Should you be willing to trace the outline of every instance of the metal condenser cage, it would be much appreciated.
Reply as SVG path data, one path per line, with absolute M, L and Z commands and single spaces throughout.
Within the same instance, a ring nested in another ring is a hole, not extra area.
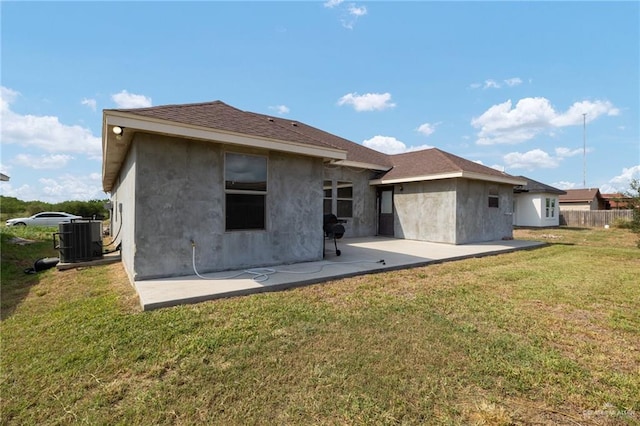
M 65 223 L 59 223 L 59 232 L 53 234 L 54 248 L 59 250 L 60 263 L 67 263 L 99 259 L 103 257 L 102 228 L 102 221 L 80 219 Z M 55 240 L 58 235 L 58 241 Z

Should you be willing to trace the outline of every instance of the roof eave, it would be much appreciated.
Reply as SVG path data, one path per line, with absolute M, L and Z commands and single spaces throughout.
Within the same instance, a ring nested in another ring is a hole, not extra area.
M 447 179 L 456 178 L 463 178 L 475 180 L 479 180 L 505 184 L 520 185 L 526 184 L 526 181 L 509 175 L 501 176 L 488 175 L 479 173 L 462 171 L 457 171 L 453 172 L 428 175 L 406 177 L 393 179 L 385 179 L 385 178 L 370 180 L 368 185 L 384 185 L 404 183 Z
M 108 192 L 112 189 L 113 183 L 128 149 L 132 134 L 136 132 L 142 132 L 162 134 L 188 139 L 192 139 L 279 151 L 333 160 L 345 160 L 348 152 L 335 148 L 323 147 L 236 133 L 198 126 L 182 124 L 160 119 L 145 117 L 125 112 L 112 110 L 104 112 L 103 119 L 103 189 Z M 110 129 L 116 126 L 120 126 L 126 130 L 118 141 Z
M 377 164 L 361 162 L 345 160 L 334 160 L 329 163 L 332 165 L 349 167 L 380 171 L 387 171 L 391 169 L 391 167 Z

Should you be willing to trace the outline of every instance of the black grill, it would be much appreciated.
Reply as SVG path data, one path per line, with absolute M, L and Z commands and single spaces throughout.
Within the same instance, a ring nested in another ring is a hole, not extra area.
M 337 248 L 337 240 L 342 238 L 345 232 L 345 227 L 342 225 L 347 221 L 338 219 L 335 214 L 325 214 L 323 220 L 323 229 L 324 233 L 323 246 L 323 257 L 325 248 L 324 243 L 327 239 L 332 239 L 334 243 L 335 251 L 336 255 L 339 256 L 341 255 L 341 251 Z

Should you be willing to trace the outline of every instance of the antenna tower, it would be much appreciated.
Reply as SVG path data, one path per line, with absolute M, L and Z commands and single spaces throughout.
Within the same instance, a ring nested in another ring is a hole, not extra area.
M 587 113 L 583 113 L 583 166 L 583 188 L 587 189 L 586 188 L 586 117 Z

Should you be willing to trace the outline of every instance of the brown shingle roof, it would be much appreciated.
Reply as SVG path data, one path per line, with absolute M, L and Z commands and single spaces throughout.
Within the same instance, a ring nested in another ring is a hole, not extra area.
M 556 188 L 523 176 L 517 176 L 528 182 L 523 187 L 519 189 L 531 193 L 539 193 L 562 194 L 566 194 L 566 191 L 562 190 Z
M 212 129 L 284 141 L 339 149 L 347 151 L 347 160 L 357 162 L 376 165 L 386 170 L 391 167 L 391 163 L 386 155 L 332 134 L 297 121 L 250 112 L 243 111 L 219 101 L 214 102 L 176 105 L 168 105 L 144 108 L 107 110 L 122 112 L 189 125 L 199 126 Z
M 514 177 L 494 169 L 449 153 L 436 148 L 422 150 L 404 153 L 390 156 L 394 167 L 384 175 L 383 179 L 388 180 L 403 179 L 407 178 L 434 175 L 453 173 L 474 173 L 499 178 Z
M 321 141 L 335 148 L 347 151 L 347 161 L 370 164 L 384 167 L 383 171 L 392 167 L 392 163 L 388 155 L 324 131 L 301 122 L 277 117 L 273 117 L 255 113 L 249 113 L 259 117 L 263 117 L 268 120 L 270 120 L 278 126 L 287 128 L 287 130 L 295 132 L 313 140 Z
M 599 189 L 595 188 L 590 188 L 586 189 L 570 189 L 566 190 L 566 194 L 559 196 L 559 202 L 590 202 L 594 200 L 594 198 L 601 198 L 600 196 Z
M 633 198 L 621 193 L 608 193 L 606 194 L 601 194 L 601 197 L 608 203 L 610 208 L 614 209 L 625 208 L 630 208 L 633 203 Z
M 498 180 L 518 178 L 435 148 L 394 155 L 387 155 L 359 144 L 297 121 L 250 112 L 243 111 L 219 101 L 213 102 L 158 106 L 145 108 L 105 110 L 105 114 L 117 112 L 220 131 L 318 147 L 342 150 L 347 153 L 347 162 L 361 163 L 378 170 L 388 170 L 382 179 L 387 180 L 421 177 L 451 173 L 468 173 L 481 175 Z
M 241 134 L 324 147 L 331 147 L 331 145 L 320 140 L 312 139 L 301 134 L 289 130 L 280 126 L 276 126 L 264 116 L 248 113 L 219 101 L 214 102 L 187 104 L 157 106 L 145 108 L 105 110 L 106 112 L 116 111 L 178 123 Z

